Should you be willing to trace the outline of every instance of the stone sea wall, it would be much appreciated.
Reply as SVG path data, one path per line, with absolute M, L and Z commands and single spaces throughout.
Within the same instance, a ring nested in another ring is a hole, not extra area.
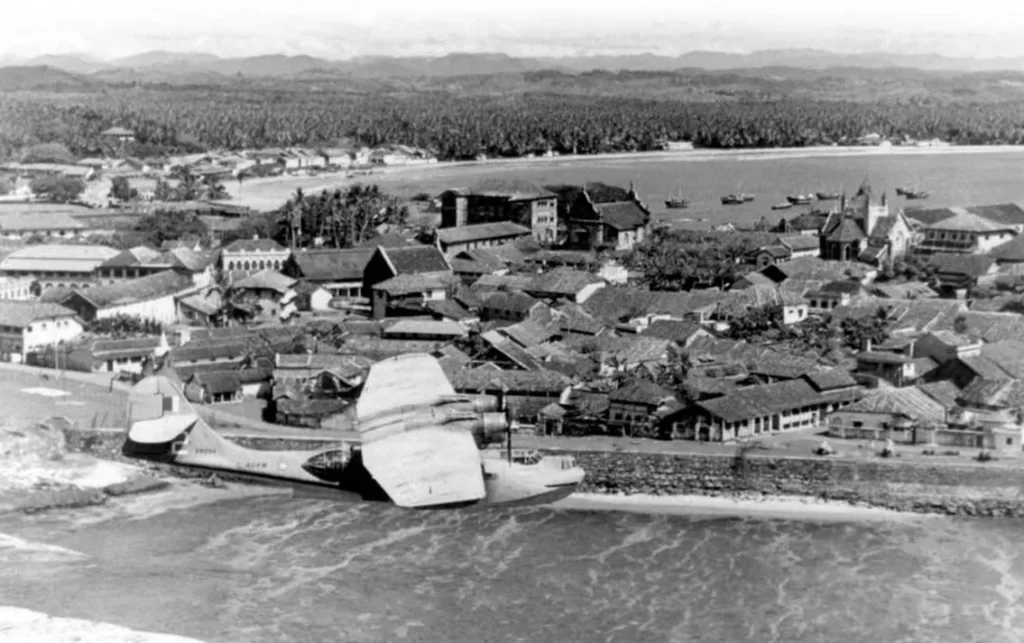
M 795 495 L 868 504 L 903 511 L 969 515 L 1024 516 L 1024 466 L 989 463 L 927 463 L 893 460 L 775 457 L 760 455 L 733 456 L 684 454 L 678 455 L 619 452 L 572 451 L 572 455 L 587 472 L 587 478 L 579 491 L 596 493 L 669 495 L 735 495 L 740 494 Z
M 783 457 L 760 455 L 654 454 L 623 451 L 575 451 L 569 452 L 588 473 L 580 492 L 615 494 L 682 495 L 795 495 L 866 504 L 904 511 L 961 515 L 1024 516 L 1024 463 L 927 462 L 885 459 L 814 457 Z M 69 429 L 67 433 L 69 448 L 87 451 L 101 457 L 119 457 L 123 432 Z M 340 444 L 331 440 L 304 439 L 232 438 L 244 446 L 260 449 L 312 450 Z

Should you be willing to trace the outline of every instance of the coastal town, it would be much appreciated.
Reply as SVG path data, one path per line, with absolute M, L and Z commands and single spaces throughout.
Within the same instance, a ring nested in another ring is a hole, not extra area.
M 866 179 L 848 194 L 821 195 L 811 207 L 771 225 L 765 219 L 748 229 L 728 223 L 703 232 L 673 230 L 658 221 L 634 185 L 543 186 L 520 180 L 489 179 L 361 216 L 351 203 L 322 216 L 314 203 L 331 195 L 300 195 L 269 216 L 224 201 L 220 178 L 324 171 L 371 172 L 374 166 L 437 162 L 427 151 L 399 146 L 379 149 L 273 150 L 231 155 L 197 155 L 155 162 L 121 158 L 83 159 L 72 165 L 4 164 L 13 188 L 0 206 L 0 356 L 4 362 L 72 372 L 101 373 L 125 383 L 156 372 L 180 382 L 190 400 L 255 421 L 321 431 L 340 428 L 372 362 L 413 352 L 435 355 L 458 393 L 504 393 L 520 433 L 541 436 L 601 436 L 728 444 L 790 433 L 826 437 L 832 443 L 859 440 L 1013 455 L 1021 453 L 1024 412 L 1022 399 L 1024 210 L 1013 203 L 901 209 Z M 97 200 L 59 199 L 38 188 L 69 180 L 87 185 Z M 260 217 L 286 221 L 277 239 L 250 223 Z M 134 135 L 126 129 L 105 130 L 112 152 Z M 139 227 L 175 222 L 156 239 Z M 367 198 L 360 188 L 349 188 L 344 198 Z

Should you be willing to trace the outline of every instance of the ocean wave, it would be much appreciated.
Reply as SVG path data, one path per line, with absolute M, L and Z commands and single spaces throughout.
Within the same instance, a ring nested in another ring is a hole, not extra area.
M 21 643 L 65 643 L 69 641 L 113 643 L 202 643 L 196 639 L 172 635 L 136 631 L 120 626 L 83 619 L 53 617 L 43 613 L 21 608 L 0 605 L 0 642 Z

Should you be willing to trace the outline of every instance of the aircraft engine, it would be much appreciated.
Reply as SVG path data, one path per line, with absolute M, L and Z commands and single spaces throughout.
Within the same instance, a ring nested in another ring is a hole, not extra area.
M 509 428 L 509 423 L 505 413 L 497 412 L 483 413 L 472 424 L 472 431 L 477 440 L 478 444 L 483 445 L 503 441 Z

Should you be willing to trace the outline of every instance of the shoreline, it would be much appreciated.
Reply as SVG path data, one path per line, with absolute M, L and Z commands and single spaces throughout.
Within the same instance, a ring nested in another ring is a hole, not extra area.
M 463 171 L 482 170 L 499 170 L 504 167 L 517 169 L 565 164 L 579 165 L 606 162 L 627 162 L 631 163 L 675 161 L 684 162 L 696 162 L 718 160 L 764 160 L 837 157 L 946 155 L 961 155 L 1024 152 L 1024 145 L 950 145 L 931 147 L 894 146 L 889 147 L 867 146 L 822 146 L 730 149 L 706 149 L 636 152 L 614 152 L 584 155 L 487 159 L 479 161 L 440 161 L 436 163 L 374 167 L 372 175 L 358 175 L 347 179 L 343 170 L 332 175 L 263 177 L 247 179 L 240 187 L 234 180 L 223 183 L 231 197 L 231 203 L 245 205 L 247 188 L 258 190 L 280 189 L 280 197 L 263 194 L 252 195 L 251 201 L 275 200 L 275 208 L 286 201 L 297 188 L 309 193 L 361 184 L 379 183 L 382 176 L 385 181 L 451 175 L 456 176 Z
M 788 520 L 841 522 L 856 521 L 904 521 L 939 517 L 939 515 L 897 510 L 865 503 L 855 503 L 804 496 L 782 494 L 774 495 L 741 494 L 713 495 L 684 494 L 666 495 L 582 492 L 573 494 L 564 500 L 552 504 L 551 508 L 579 511 L 610 511 L 661 515 L 758 519 L 784 519 Z

